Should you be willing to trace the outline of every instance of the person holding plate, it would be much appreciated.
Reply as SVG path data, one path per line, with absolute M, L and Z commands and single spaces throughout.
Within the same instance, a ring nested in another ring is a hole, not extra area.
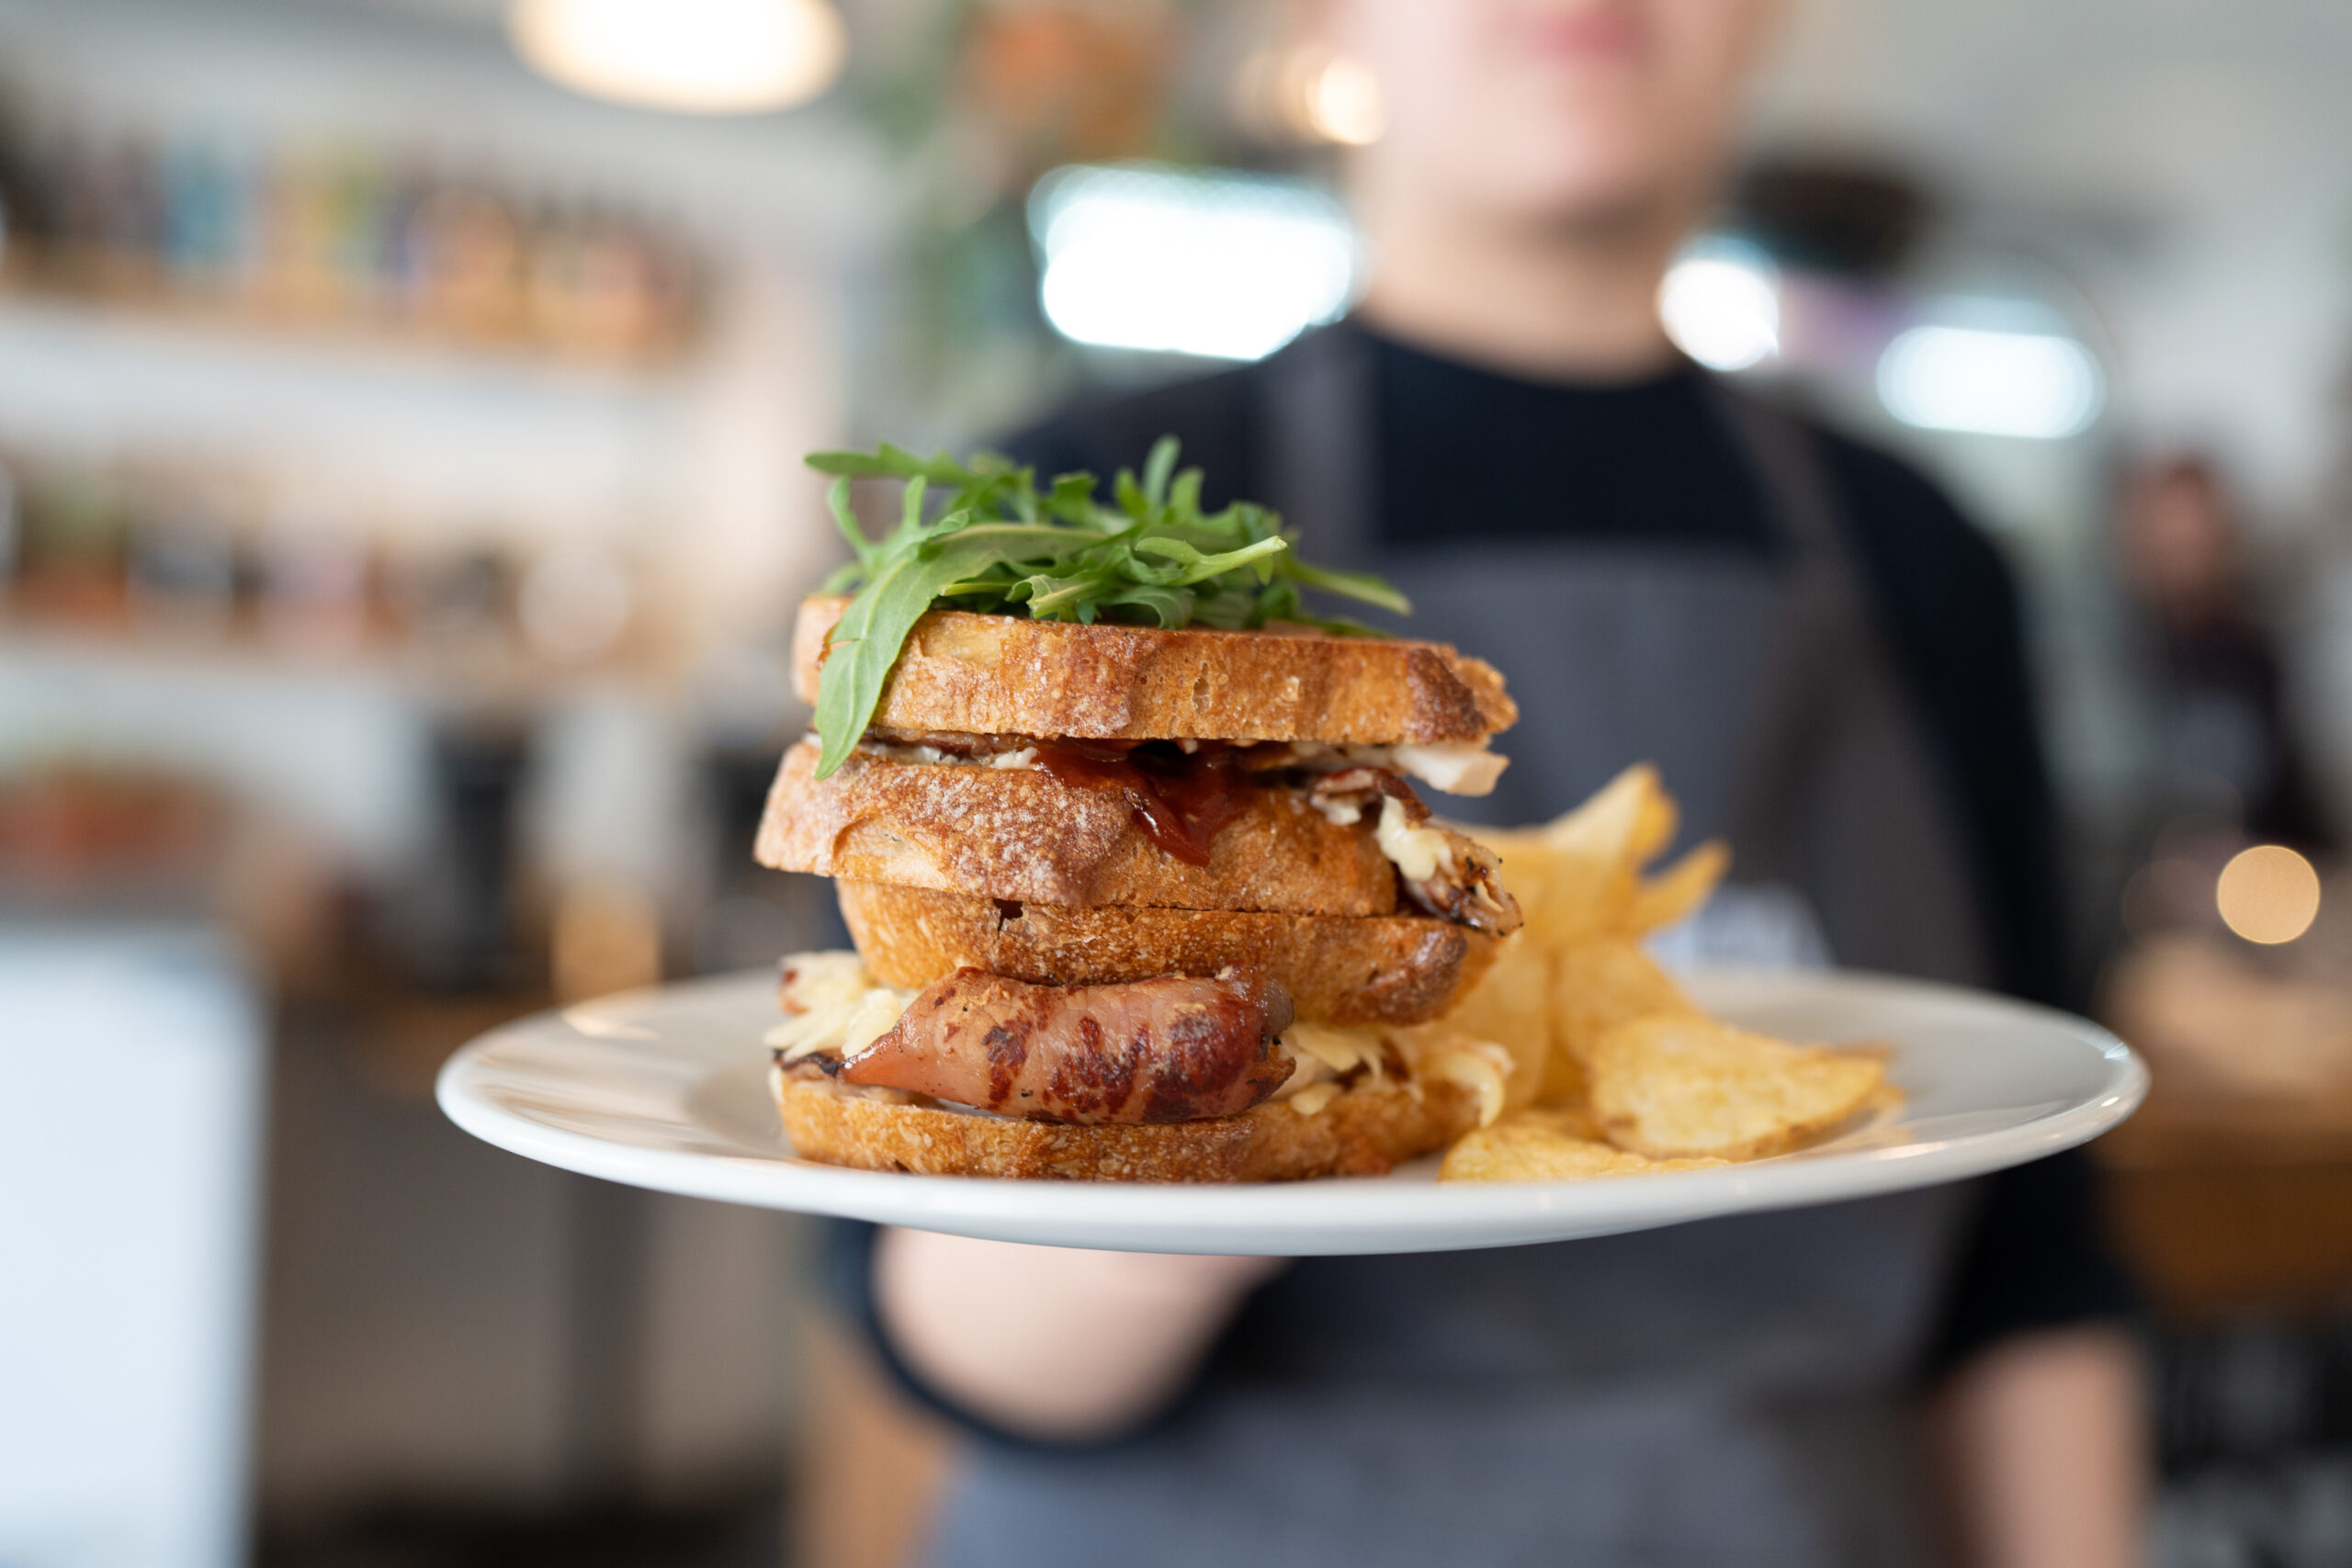
M 1698 837 L 1726 837 L 1736 860 L 1706 952 L 1874 968 L 2063 1001 L 2055 817 L 2035 728 L 2014 587 L 1997 551 L 1912 468 L 1755 401 L 1676 355 L 1655 308 L 1666 266 L 1716 198 L 1745 79 L 1779 8 L 1762 0 L 1331 0 L 1319 21 L 1380 86 L 1385 134 L 1351 155 L 1351 186 L 1374 264 L 1360 310 L 1255 366 L 1073 411 L 1014 444 L 1043 472 L 1136 466 L 1164 431 L 1222 493 L 1266 500 L 1335 564 L 1382 571 L 1413 597 L 1412 635 L 1450 641 L 1507 671 L 1522 714 L 1490 819 L 1548 818 L 1637 759 L 1656 761 Z M 2098 1235 L 2086 1165 L 2065 1156 L 1978 1182 L 1586 1241 L 1485 1252 L 1275 1260 L 1082 1253 L 845 1226 L 840 1276 L 885 1363 L 913 1395 L 982 1436 L 938 1515 L 929 1560 L 943 1565 L 1124 1563 L 2040 1564 L 2111 1568 L 2136 1562 L 2144 1480 L 2141 1374 L 2122 1323 L 2132 1297 Z

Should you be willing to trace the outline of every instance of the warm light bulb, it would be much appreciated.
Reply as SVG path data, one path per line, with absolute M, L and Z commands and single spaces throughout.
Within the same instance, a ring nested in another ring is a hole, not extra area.
M 510 38 L 522 59 L 547 76 L 583 94 L 648 107 L 691 113 L 751 113 L 784 108 L 822 93 L 839 73 L 847 49 L 842 22 L 826 0 L 514 0 L 508 17 Z
M 2321 882 L 2310 861 L 2293 850 L 2280 845 L 2258 845 L 2242 852 L 2226 863 L 2216 885 L 2216 907 L 2227 927 L 2246 941 L 2267 945 L 2283 944 L 2300 938 L 2314 922 L 2321 904 Z
M 1335 56 L 1325 62 L 1306 84 L 1304 107 L 1308 128 L 1320 140 L 1347 146 L 1366 146 L 1379 140 L 1385 130 L 1385 116 L 1378 80 L 1367 64 L 1347 56 Z

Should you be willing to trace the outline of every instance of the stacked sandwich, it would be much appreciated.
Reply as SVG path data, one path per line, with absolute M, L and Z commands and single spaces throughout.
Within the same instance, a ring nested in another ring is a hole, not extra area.
M 787 960 L 776 1046 L 778 1103 L 797 1152 L 831 1163 L 920 1172 L 1157 1180 L 1251 1180 L 1374 1171 L 1445 1144 L 1500 1108 L 1507 1055 L 1449 1032 L 1442 1019 L 1521 919 L 1490 852 L 1433 820 L 1415 786 L 1482 795 L 1504 764 L 1487 744 L 1516 715 L 1496 671 L 1439 644 L 1327 634 L 1288 625 L 1234 630 L 1091 624 L 933 607 L 913 621 L 854 732 L 830 749 L 813 735 L 784 757 L 756 844 L 763 864 L 833 877 L 856 952 Z M 846 599 L 823 596 L 803 604 L 795 642 L 796 683 L 824 719 L 823 666 L 841 655 Z

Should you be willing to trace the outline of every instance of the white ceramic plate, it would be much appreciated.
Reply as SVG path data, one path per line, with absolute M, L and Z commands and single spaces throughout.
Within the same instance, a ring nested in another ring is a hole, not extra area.
M 794 1157 L 768 1094 L 763 1032 L 776 1018 L 773 975 L 726 976 L 624 994 L 513 1023 L 468 1044 L 445 1066 L 438 1081 L 438 1103 L 464 1129 L 503 1148 L 576 1172 L 673 1193 L 1023 1242 L 1150 1251 L 1306 1255 L 1460 1249 L 1596 1236 L 1727 1214 L 1856 1198 L 1975 1176 L 2084 1143 L 2128 1117 L 2146 1092 L 2146 1069 L 2117 1039 L 2086 1021 L 1974 992 L 1865 975 L 1707 972 L 1690 980 L 1695 999 L 1727 1020 L 1790 1039 L 1894 1041 L 1894 1078 L 1908 1098 L 1902 1112 L 1795 1156 L 1701 1171 L 1579 1182 L 1438 1185 L 1433 1156 L 1383 1177 L 1247 1186 L 1151 1186 L 922 1177 L 835 1168 Z

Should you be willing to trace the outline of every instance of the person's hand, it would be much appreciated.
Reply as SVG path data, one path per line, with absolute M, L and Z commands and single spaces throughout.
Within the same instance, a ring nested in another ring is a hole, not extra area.
M 1961 1539 L 1959 1560 L 1972 1568 L 2133 1568 L 2144 1561 L 2142 1540 L 2149 1485 L 2143 1366 L 2134 1342 L 2119 1327 L 2093 1326 L 2026 1335 L 1982 1353 L 1953 1378 L 1936 1412 L 1945 1481 Z
M 877 1241 L 873 1285 L 882 1326 L 908 1368 L 942 1394 L 984 1420 L 1025 1436 L 1070 1441 L 1106 1436 L 1141 1422 L 1176 1393 L 1247 1292 L 1283 1265 L 1283 1259 L 1109 1252 L 997 1243 L 927 1232 L 889 1229 Z

